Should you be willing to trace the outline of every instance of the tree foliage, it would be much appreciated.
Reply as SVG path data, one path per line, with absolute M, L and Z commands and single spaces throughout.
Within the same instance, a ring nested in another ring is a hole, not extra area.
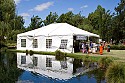
M 88 17 L 86 17 L 82 16 L 82 13 L 80 12 L 77 14 L 75 14 L 71 11 L 64 13 L 59 16 L 56 12 L 50 12 L 49 15 L 46 16 L 45 20 L 42 20 L 39 16 L 35 16 L 33 15 L 32 19 L 31 17 L 31 22 L 27 28 L 24 27 L 24 24 L 25 22 L 22 16 L 18 16 L 16 13 L 16 6 L 14 0 L 0 0 L 0 41 L 1 39 L 0 43 L 4 43 L 12 41 L 12 42 L 16 42 L 16 36 L 17 34 L 22 32 L 36 29 L 41 27 L 44 26 L 48 25 L 52 23 L 67 23 L 84 30 L 94 33 L 99 34 L 101 39 L 102 38 L 105 41 L 109 42 L 111 39 L 117 43 L 121 40 L 125 39 L 125 0 L 120 0 L 120 1 L 116 7 L 114 8 L 115 10 L 114 14 L 113 12 L 112 14 L 110 10 L 107 10 L 100 5 L 97 6 L 97 9 L 89 14 Z
M 47 17 L 46 15 L 46 19 L 44 21 L 44 25 L 47 25 L 52 23 L 57 22 L 58 16 L 56 12 L 54 13 L 50 12 L 50 13 Z
M 58 23 L 67 23 L 84 30 L 100 35 L 100 38 L 104 40 L 105 41 L 110 42 L 111 40 L 116 41 L 120 41 L 121 39 L 125 39 L 125 10 L 124 8 L 125 0 L 121 0 L 121 1 L 115 9 L 116 13 L 115 15 L 115 13 L 111 13 L 111 11 L 109 10 L 107 10 L 100 5 L 98 5 L 96 10 L 88 15 L 88 17 L 85 17 L 81 15 L 81 12 L 80 12 L 77 14 L 75 14 L 71 11 L 70 11 L 66 13 L 64 13 L 59 16 L 58 16 L 56 12 L 52 13 L 51 11 L 49 14 L 43 22 L 43 23 L 45 26 L 55 22 Z
M 16 12 L 16 6 L 14 0 L 0 0 L 0 40 L 1 38 L 0 45 L 2 41 L 3 43 L 4 41 L 4 44 L 11 41 L 16 41 L 16 36 L 13 35 L 16 35 L 21 32 L 23 32 L 24 28 L 25 29 L 23 25 L 24 25 L 24 22 L 23 17 L 19 16 L 17 16 L 15 10 Z
M 100 36 L 103 40 L 108 41 L 111 39 L 111 33 L 110 33 L 112 29 L 111 30 L 112 26 L 112 21 L 111 23 L 112 19 L 112 15 L 111 15 L 109 10 L 107 11 L 99 5 L 95 11 L 89 14 L 88 19 L 89 20 L 91 25 L 92 25 L 94 30 L 97 31 Z
M 125 39 L 125 0 L 121 0 L 120 3 L 119 2 L 117 7 L 115 7 L 116 15 L 113 19 L 113 34 L 115 34 L 114 38 L 117 42 L 122 39 Z
M 29 30 L 33 30 L 41 27 L 43 26 L 42 22 L 43 23 L 42 19 L 38 16 L 34 16 L 31 18 L 31 22 L 28 28 L 27 27 L 27 31 Z

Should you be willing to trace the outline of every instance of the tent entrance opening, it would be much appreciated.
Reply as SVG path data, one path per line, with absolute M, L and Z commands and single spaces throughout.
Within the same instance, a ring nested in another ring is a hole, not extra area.
M 81 47 L 82 40 L 83 41 L 87 39 L 86 36 L 76 35 L 78 36 L 73 36 L 73 43 L 74 53 L 82 51 L 81 50 L 82 45 Z

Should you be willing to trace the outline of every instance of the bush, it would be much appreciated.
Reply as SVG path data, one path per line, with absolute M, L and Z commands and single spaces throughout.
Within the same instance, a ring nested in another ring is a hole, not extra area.
M 31 49 L 29 52 L 30 55 L 33 55 L 34 53 Z
M 26 50 L 26 55 L 28 55 L 28 50 Z
M 113 63 L 113 64 L 109 66 L 106 72 L 106 77 L 107 83 L 125 83 L 125 68 L 123 64 L 121 63 Z
M 16 43 L 7 43 L 8 50 L 9 49 L 16 49 Z
M 111 50 L 125 50 L 125 46 L 123 45 L 112 45 L 110 46 Z
M 3 49 L 2 47 L 0 51 L 7 52 L 8 50 L 8 48 L 7 47 L 3 47 Z
M 99 67 L 105 69 L 106 68 L 113 62 L 111 58 L 105 57 L 103 57 L 99 59 L 98 64 L 99 62 Z
M 85 55 L 84 59 L 83 57 L 83 62 L 88 62 L 92 61 L 90 57 L 91 56 Z
M 62 52 L 58 50 L 56 51 L 55 52 L 55 56 L 56 60 L 64 60 L 65 58 L 65 53 Z
M 4 42 L 0 41 L 0 49 L 4 47 L 7 47 Z

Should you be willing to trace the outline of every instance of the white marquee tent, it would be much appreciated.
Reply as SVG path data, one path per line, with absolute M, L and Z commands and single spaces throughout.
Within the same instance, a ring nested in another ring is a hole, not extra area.
M 34 30 L 23 33 L 17 35 L 17 50 L 27 50 L 42 51 L 49 51 L 53 52 L 57 50 L 58 49 L 62 51 L 69 52 L 73 52 L 73 36 L 79 36 L 77 35 L 84 36 L 91 37 L 89 36 L 99 37 L 99 35 L 88 32 L 73 26 L 66 23 L 54 23 L 49 25 L 48 25 Z M 60 49 L 60 46 L 63 45 L 64 47 Z M 34 40 L 36 41 L 33 41 Z

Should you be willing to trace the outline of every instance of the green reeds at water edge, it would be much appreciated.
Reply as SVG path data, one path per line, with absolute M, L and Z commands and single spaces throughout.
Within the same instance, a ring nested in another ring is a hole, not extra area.
M 25 51 L 27 56 L 28 54 L 32 56 L 34 53 L 34 51 L 30 50 L 29 51 L 27 50 Z
M 113 58 L 105 57 L 104 57 L 100 58 L 100 60 L 98 62 L 100 68 L 105 70 L 106 71 L 105 74 L 106 82 L 109 83 L 125 83 L 125 64 L 124 64 L 120 62 L 115 62 L 111 59 Z
M 66 59 L 66 55 L 65 57 L 66 53 L 62 52 L 58 50 L 56 51 L 55 52 L 55 56 L 56 60 L 57 60 L 61 61 Z
M 103 69 L 109 68 L 107 67 L 113 62 L 112 58 L 107 57 L 103 57 L 99 59 L 98 64 L 99 62 L 99 66 L 102 70 Z
M 105 75 L 107 82 L 108 83 L 125 83 L 125 65 L 124 65 L 121 63 L 114 62 L 116 63 L 112 63 L 108 68 L 106 71 L 106 75 Z

